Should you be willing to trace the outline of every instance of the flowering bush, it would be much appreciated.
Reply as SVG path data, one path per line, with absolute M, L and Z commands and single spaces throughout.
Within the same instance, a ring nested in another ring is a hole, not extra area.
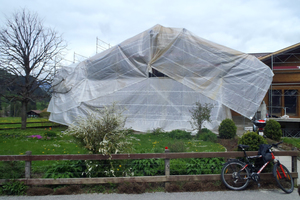
M 106 107 L 100 110 L 96 113 L 91 113 L 85 117 L 79 118 L 76 123 L 69 126 L 65 133 L 71 134 L 80 140 L 86 148 L 95 154 L 100 153 L 106 155 L 116 154 L 119 152 L 121 152 L 130 147 L 130 143 L 126 137 L 128 131 L 124 127 L 126 119 L 122 114 L 124 111 L 124 109 L 119 109 L 114 103 L 112 106 Z

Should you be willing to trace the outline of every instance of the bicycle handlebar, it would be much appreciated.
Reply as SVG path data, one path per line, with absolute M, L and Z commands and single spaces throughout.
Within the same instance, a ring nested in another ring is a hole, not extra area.
M 275 144 L 272 144 L 271 147 L 276 147 L 280 144 L 284 142 L 282 141 L 279 142 Z

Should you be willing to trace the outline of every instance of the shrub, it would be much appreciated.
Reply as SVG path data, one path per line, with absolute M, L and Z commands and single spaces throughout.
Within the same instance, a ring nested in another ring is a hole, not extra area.
M 74 136 L 79 139 L 88 150 L 95 154 L 99 153 L 105 155 L 117 154 L 119 152 L 123 152 L 127 149 L 131 147 L 131 143 L 129 142 L 129 138 L 126 137 L 127 133 L 126 129 L 124 127 L 126 119 L 123 116 L 124 109 L 118 109 L 114 103 L 112 106 L 105 107 L 96 113 L 91 113 L 85 117 L 77 118 L 76 124 L 71 124 L 65 132 Z
M 254 132 L 246 132 L 239 141 L 238 143 L 241 144 L 247 145 L 251 146 L 246 150 L 251 151 L 258 151 L 260 143 L 261 144 L 267 144 L 267 143 L 266 139 Z
M 232 119 L 226 119 L 222 121 L 219 127 L 219 130 L 218 128 L 220 138 L 225 139 L 230 139 L 235 137 L 236 135 L 237 128 L 235 124 Z
M 268 138 L 278 141 L 280 140 L 282 136 L 282 132 L 280 123 L 274 120 L 271 119 L 266 122 L 266 125 L 264 129 L 264 133 Z
M 213 107 L 213 105 L 209 103 L 201 104 L 200 102 L 196 102 L 195 105 L 195 107 L 191 110 L 190 111 L 192 120 L 190 122 L 192 127 L 199 132 L 201 132 L 202 126 L 202 125 L 204 121 L 211 122 L 210 117 L 211 115 L 211 111 Z
M 205 128 L 204 127 L 201 131 L 201 133 L 197 133 L 196 137 L 201 140 L 206 141 L 213 142 L 213 143 L 217 142 L 217 135 L 210 130 Z
M 173 139 L 191 139 L 192 137 L 191 132 L 188 132 L 183 130 L 175 129 L 177 130 L 172 130 L 172 131 L 168 133 L 169 137 Z

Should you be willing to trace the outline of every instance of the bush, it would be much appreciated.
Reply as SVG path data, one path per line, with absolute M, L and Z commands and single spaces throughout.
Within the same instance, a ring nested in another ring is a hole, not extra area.
M 238 143 L 241 144 L 247 145 L 251 146 L 246 150 L 251 151 L 258 151 L 260 143 L 261 144 L 267 144 L 267 143 L 266 139 L 259 135 L 255 132 L 247 132 L 249 133 L 245 133 L 239 141 Z
M 191 132 L 188 132 L 183 130 L 175 129 L 177 130 L 172 130 L 172 131 L 168 133 L 168 136 L 173 139 L 191 139 L 192 137 Z
M 274 120 L 271 119 L 266 122 L 266 125 L 264 129 L 264 133 L 268 138 L 278 141 L 280 140 L 282 136 L 282 132 L 280 123 Z
M 226 119 L 222 121 L 219 127 L 219 130 L 218 128 L 220 138 L 225 139 L 230 139 L 235 137 L 236 135 L 237 128 L 235 124 L 232 119 Z
M 201 140 L 215 143 L 216 141 L 217 143 L 217 135 L 208 129 L 207 128 L 203 128 L 201 131 L 201 133 L 197 133 L 196 137 Z
M 131 142 L 129 142 L 130 139 L 126 136 L 128 132 L 124 127 L 126 119 L 122 114 L 124 111 L 124 109 L 120 109 L 114 104 L 111 106 L 105 107 L 96 113 L 91 113 L 85 117 L 77 119 L 76 124 L 71 124 L 65 132 L 74 136 L 80 140 L 84 146 L 94 154 L 99 154 L 107 155 L 116 154 L 120 152 L 123 152 L 131 147 Z

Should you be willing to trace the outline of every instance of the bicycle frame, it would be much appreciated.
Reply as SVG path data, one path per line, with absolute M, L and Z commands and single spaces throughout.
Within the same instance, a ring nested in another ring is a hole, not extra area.
M 247 156 L 246 151 L 243 149 L 246 160 L 247 161 L 246 164 L 240 171 L 242 171 L 246 168 L 250 166 L 252 167 L 250 167 L 252 174 L 253 172 L 253 166 L 251 166 L 251 164 L 249 160 L 249 159 L 262 158 L 262 155 L 251 156 Z M 274 156 L 273 152 L 270 152 L 272 156 L 272 160 L 265 163 L 265 164 L 255 173 L 259 175 L 266 167 L 270 162 L 275 160 L 275 156 Z M 284 171 L 284 170 L 281 163 L 280 164 L 279 160 L 274 161 L 277 162 L 278 162 L 281 170 L 285 178 L 287 177 L 285 172 Z M 276 171 L 277 175 L 281 178 L 282 178 L 279 171 L 277 169 Z

